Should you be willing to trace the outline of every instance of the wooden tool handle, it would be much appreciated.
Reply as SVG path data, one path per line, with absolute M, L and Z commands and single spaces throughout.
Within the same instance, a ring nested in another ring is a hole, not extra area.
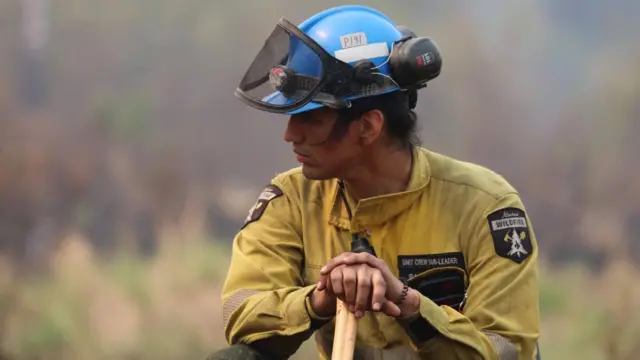
M 340 300 L 337 301 L 336 318 L 336 324 L 334 334 L 334 339 L 331 360 L 351 360 L 353 359 L 357 330 L 357 319 L 353 313 L 349 311 L 344 303 Z
M 349 311 L 345 304 L 338 298 L 336 310 L 336 323 L 334 333 L 334 339 L 331 360 L 353 360 L 357 332 L 357 324 L 358 320 L 353 313 Z M 363 252 L 367 252 L 376 257 L 374 249 L 369 244 L 368 240 L 364 237 L 360 237 L 354 234 L 351 244 L 351 251 L 356 253 Z

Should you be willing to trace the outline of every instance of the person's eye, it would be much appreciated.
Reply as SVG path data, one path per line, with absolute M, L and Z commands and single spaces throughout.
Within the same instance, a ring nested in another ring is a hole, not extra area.
M 306 116 L 301 119 L 301 121 L 302 123 L 307 124 L 316 124 L 320 123 L 320 120 L 318 118 L 311 116 Z

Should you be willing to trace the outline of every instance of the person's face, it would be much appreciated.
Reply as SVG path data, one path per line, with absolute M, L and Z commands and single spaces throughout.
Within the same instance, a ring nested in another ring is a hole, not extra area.
M 284 134 L 284 140 L 292 144 L 298 160 L 301 164 L 304 175 L 308 178 L 318 180 L 340 177 L 361 163 L 367 146 L 371 144 L 380 132 L 382 120 L 380 111 L 370 112 L 360 118 L 353 121 L 348 124 L 336 124 L 338 115 L 335 110 L 326 107 L 315 110 L 291 116 Z

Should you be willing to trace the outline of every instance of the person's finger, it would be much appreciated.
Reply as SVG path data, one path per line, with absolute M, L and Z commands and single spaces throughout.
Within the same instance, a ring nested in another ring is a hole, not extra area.
M 319 278 L 317 285 L 317 289 L 320 291 L 325 290 L 329 285 L 331 281 L 330 274 L 330 273 L 325 274 L 327 275 L 320 275 Z M 333 268 L 335 269 L 346 266 L 343 264 L 340 264 L 337 266 Z
M 342 270 L 343 281 L 342 284 L 343 288 L 343 292 L 345 300 L 348 304 L 355 304 L 356 293 L 357 279 L 356 268 L 352 267 L 347 267 L 345 266 Z
M 342 267 L 340 268 L 334 269 L 330 274 L 330 280 L 334 295 L 338 297 L 342 297 L 344 293 L 343 280 L 343 272 L 346 267 Z
M 342 300 L 341 296 L 338 296 L 335 292 L 334 288 L 333 287 L 333 283 L 330 278 L 329 278 L 326 283 L 326 287 L 325 290 L 322 290 L 325 292 L 331 297 L 337 300 L 338 299 Z M 340 279 L 337 283 L 342 284 L 342 282 Z
M 387 315 L 392 317 L 396 317 L 400 316 L 401 312 L 401 309 L 394 303 L 390 301 L 384 301 L 381 308 L 381 312 L 382 312 Z
M 366 264 L 377 269 L 382 270 L 387 267 L 386 263 L 381 259 L 374 256 L 368 253 L 356 253 L 346 254 L 343 258 L 335 260 L 341 262 L 342 264 L 349 265 L 362 264 Z
M 373 273 L 371 279 L 372 285 L 371 308 L 375 311 L 381 311 L 383 304 L 387 301 L 386 298 L 387 285 L 382 274 L 380 270 L 376 269 L 372 269 Z
M 329 280 L 329 276 L 323 276 L 321 275 L 317 284 L 317 289 L 320 291 L 324 290 L 327 288 Z
M 359 266 L 357 271 L 356 294 L 355 302 L 356 308 L 356 317 L 362 317 L 367 309 L 369 304 L 368 301 L 370 297 L 372 284 L 371 283 L 372 271 L 375 270 L 367 266 Z
M 395 276 L 383 259 L 378 258 L 370 254 L 366 253 L 354 253 L 345 257 L 342 261 L 343 265 L 349 266 L 357 264 L 365 264 L 373 268 L 380 270 L 384 279 L 388 282 Z
M 354 253 L 352 253 L 346 252 L 348 253 L 343 253 L 329 260 L 325 265 L 320 271 L 320 275 L 325 275 L 329 274 L 332 270 L 343 263 L 344 258 L 345 258 Z

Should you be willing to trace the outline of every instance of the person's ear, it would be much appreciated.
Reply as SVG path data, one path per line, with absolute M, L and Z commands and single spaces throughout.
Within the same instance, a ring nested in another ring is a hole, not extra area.
M 364 145 L 369 145 L 381 136 L 383 131 L 384 125 L 384 114 L 378 109 L 368 111 L 361 116 L 360 127 L 360 139 Z

